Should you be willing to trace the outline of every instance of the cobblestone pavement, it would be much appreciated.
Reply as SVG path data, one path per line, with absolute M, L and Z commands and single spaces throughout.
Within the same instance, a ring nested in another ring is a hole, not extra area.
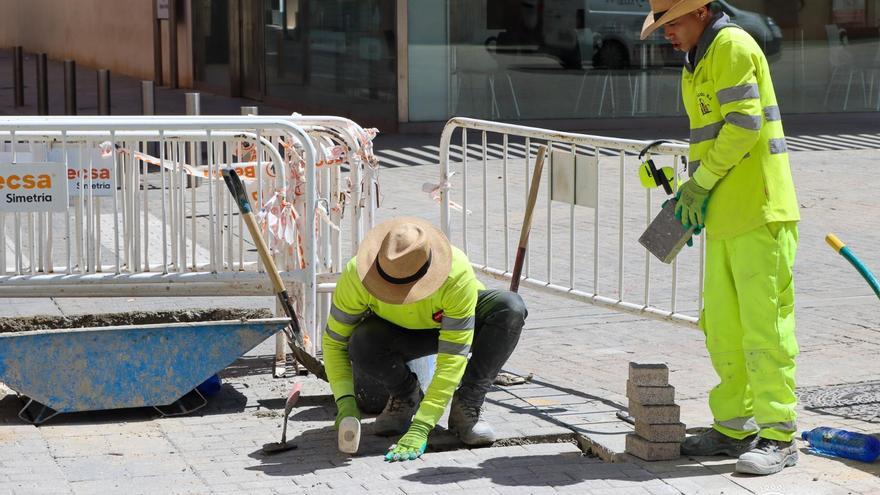
M 334 410 L 328 387 L 308 376 L 274 380 L 270 375 L 272 341 L 260 345 L 223 372 L 224 387 L 205 409 L 191 416 L 158 419 L 150 408 L 63 415 L 38 428 L 22 424 L 16 415 L 21 401 L 6 389 L 0 390 L 0 493 L 408 493 L 550 493 L 558 491 L 593 494 L 870 494 L 880 492 L 880 466 L 816 456 L 802 447 L 800 464 L 772 477 L 758 478 L 733 475 L 733 460 L 701 458 L 652 463 L 616 455 L 610 464 L 583 450 L 620 452 L 616 442 L 630 427 L 614 418 L 625 406 L 626 369 L 630 361 L 668 363 L 683 421 L 691 428 L 708 425 L 707 391 L 716 381 L 698 330 L 611 311 L 525 288 L 522 292 L 531 312 L 520 344 L 507 366 L 510 371 L 535 374 L 530 384 L 496 388 L 489 397 L 487 413 L 503 439 L 490 448 L 463 449 L 439 427 L 424 458 L 410 463 L 385 464 L 380 455 L 392 440 L 372 436 L 368 419 L 360 455 L 349 458 L 336 452 L 332 421 Z M 880 368 L 880 304 L 852 268 L 823 243 L 825 232 L 835 231 L 876 271 L 880 270 L 878 222 L 880 215 L 875 192 L 880 186 L 871 152 L 792 153 L 803 217 L 796 270 L 798 330 L 801 352 L 797 378 L 808 407 L 800 406 L 800 427 L 833 426 L 874 434 L 880 431 L 876 400 Z M 422 182 L 438 180 L 436 167 L 408 167 L 383 172 L 383 218 L 405 213 L 438 220 L 436 205 L 421 189 Z M 274 307 L 270 297 L 179 300 L 159 299 L 108 300 L 101 306 L 119 311 L 215 306 Z M 0 317 L 95 312 L 93 299 L 6 299 L 0 305 Z M 284 398 L 293 380 L 303 382 L 303 395 L 291 417 L 288 434 L 299 446 L 295 450 L 269 457 L 261 453 L 261 445 L 279 439 Z M 602 284 L 617 286 L 612 268 L 602 272 Z M 686 294 L 693 287 L 682 282 L 683 308 L 689 308 Z M 488 249 L 497 254 L 500 236 L 493 236 Z M 519 219 L 512 219 L 510 235 L 515 243 Z M 539 267 L 544 259 L 536 246 L 532 262 Z M 602 254 L 602 266 L 617 266 Z M 495 212 L 488 217 L 493 226 L 500 221 Z M 540 225 L 533 240 L 544 240 Z

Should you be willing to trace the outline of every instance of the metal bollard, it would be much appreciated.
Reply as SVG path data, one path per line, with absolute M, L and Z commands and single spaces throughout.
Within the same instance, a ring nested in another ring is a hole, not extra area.
M 200 93 L 194 92 L 189 92 L 185 94 L 186 101 L 185 106 L 187 115 L 201 115 L 200 108 Z M 202 182 L 202 178 L 187 175 L 187 188 L 195 188 L 200 186 Z M 192 155 L 194 154 L 200 157 L 202 150 L 201 144 L 195 144 L 193 148 L 186 150 L 187 160 L 192 160 Z M 202 158 L 207 158 L 206 156 Z
M 76 65 L 74 60 L 64 60 L 64 90 L 65 112 L 66 115 L 77 115 L 77 100 L 76 77 Z
M 169 12 L 168 25 L 169 54 L 170 84 L 171 89 L 176 89 L 179 87 L 178 76 L 179 69 L 178 64 L 178 21 L 177 0 L 167 0 Z
M 186 115 L 201 115 L 200 108 L 200 93 L 190 92 L 185 94 L 186 102 Z
M 149 80 L 142 80 L 141 86 L 142 115 L 156 115 L 157 108 L 155 96 L 155 89 L 154 82 Z M 159 142 L 148 142 L 144 151 L 151 156 L 159 156 Z M 149 165 L 144 162 L 140 162 L 141 171 L 145 170 L 150 171 Z
M 24 90 L 23 67 L 23 48 L 20 46 L 15 46 L 13 52 L 13 68 L 14 90 L 14 106 L 19 107 L 24 106 Z
M 111 115 L 110 85 L 110 71 L 105 69 L 99 69 L 97 72 L 98 115 Z
M 242 106 L 241 109 L 241 115 L 258 115 L 258 107 L 256 106 Z
M 47 54 L 41 52 L 37 58 L 36 70 L 37 84 L 37 105 L 38 115 L 49 115 L 48 100 L 48 89 Z
M 153 81 L 143 80 L 141 84 L 142 115 L 156 115 L 155 87 Z

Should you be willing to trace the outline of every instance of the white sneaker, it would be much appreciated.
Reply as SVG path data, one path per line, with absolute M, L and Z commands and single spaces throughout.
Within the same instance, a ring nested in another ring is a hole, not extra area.
M 338 447 L 341 452 L 348 454 L 354 454 L 358 451 L 361 435 L 361 425 L 359 420 L 354 417 L 344 417 L 340 423 L 338 429 Z
M 798 451 L 794 442 L 784 442 L 762 438 L 754 448 L 748 452 L 741 455 L 736 464 L 736 471 L 743 474 L 766 475 L 781 472 L 785 467 L 794 466 L 798 460 Z

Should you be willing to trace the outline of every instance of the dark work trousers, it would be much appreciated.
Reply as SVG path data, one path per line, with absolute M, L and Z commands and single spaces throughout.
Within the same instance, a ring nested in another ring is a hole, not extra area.
M 405 396 L 417 385 L 416 375 L 406 366 L 406 362 L 437 353 L 439 329 L 411 330 L 405 329 L 376 316 L 372 315 L 361 322 L 352 333 L 349 343 L 349 354 L 356 376 L 362 374 L 382 384 L 391 396 Z M 482 405 L 485 396 L 497 375 L 516 347 L 528 312 L 521 298 L 517 293 L 501 290 L 485 290 L 479 292 L 476 310 L 475 334 L 471 348 L 471 355 L 461 382 L 459 400 L 475 405 Z

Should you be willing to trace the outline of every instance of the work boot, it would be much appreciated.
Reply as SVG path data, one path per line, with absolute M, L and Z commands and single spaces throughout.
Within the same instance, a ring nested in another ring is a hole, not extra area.
M 482 407 L 461 400 L 457 392 L 452 401 L 448 423 L 449 430 L 456 435 L 465 445 L 472 446 L 491 445 L 495 440 L 495 434 L 493 429 L 489 423 L 481 419 Z
M 785 442 L 761 438 L 755 447 L 748 452 L 741 455 L 736 464 L 736 472 L 745 474 L 766 475 L 780 472 L 783 468 L 796 465 L 798 458 L 798 451 L 793 441 Z
M 752 435 L 738 440 L 723 434 L 712 427 L 698 434 L 687 437 L 681 445 L 681 454 L 691 456 L 705 456 L 726 455 L 732 457 L 738 457 L 754 448 L 757 442 L 757 435 Z
M 383 410 L 376 419 L 374 423 L 374 434 L 381 436 L 390 436 L 403 434 L 407 431 L 424 395 L 416 382 L 415 388 L 409 393 L 403 396 L 390 396 Z

